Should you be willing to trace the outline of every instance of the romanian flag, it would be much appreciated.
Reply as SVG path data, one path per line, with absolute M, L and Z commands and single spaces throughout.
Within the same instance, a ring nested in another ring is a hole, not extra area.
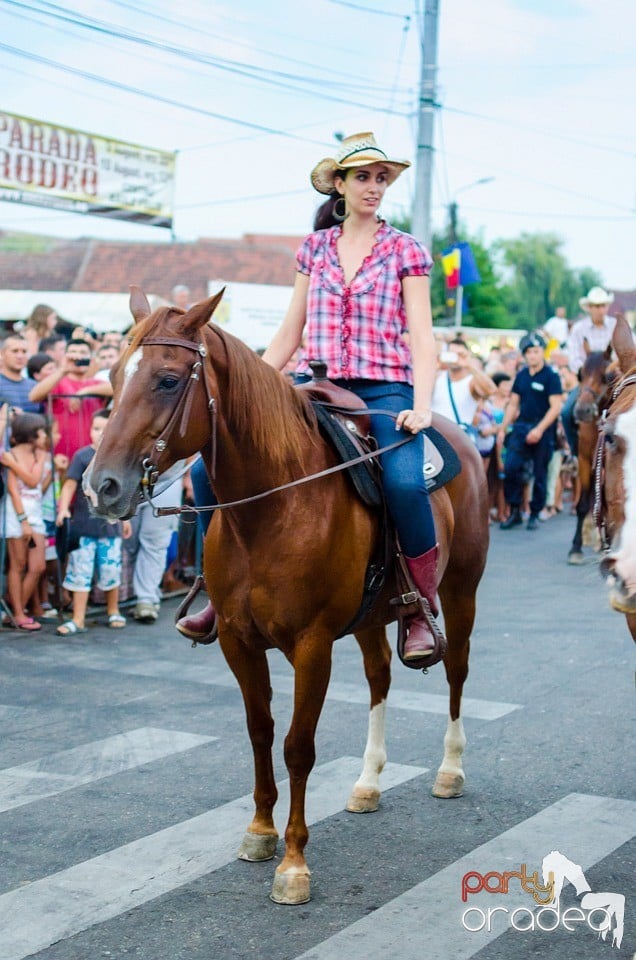
M 452 247 L 443 251 L 441 255 L 442 266 L 446 279 L 446 285 L 448 289 L 454 289 L 458 287 L 460 282 L 461 254 L 459 247 Z
M 481 278 L 470 245 L 465 242 L 460 242 L 442 251 L 441 258 L 446 281 L 447 290 L 454 289 L 458 287 L 480 282 Z

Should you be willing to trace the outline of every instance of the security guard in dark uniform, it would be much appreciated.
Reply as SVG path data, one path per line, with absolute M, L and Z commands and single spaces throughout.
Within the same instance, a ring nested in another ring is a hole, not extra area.
M 562 387 L 559 376 L 544 361 L 545 340 L 538 334 L 532 333 L 524 336 L 518 345 L 527 364 L 517 374 L 513 383 L 511 395 L 500 430 L 505 442 L 504 496 L 510 507 L 510 516 L 500 524 L 501 529 L 507 530 L 522 524 L 521 507 L 525 480 L 524 473 L 526 464 L 530 461 L 533 466 L 533 488 L 527 529 L 538 529 L 538 517 L 546 502 L 547 469 L 556 442 L 556 423 L 562 406 Z M 511 432 L 506 435 L 507 427 L 512 424 Z

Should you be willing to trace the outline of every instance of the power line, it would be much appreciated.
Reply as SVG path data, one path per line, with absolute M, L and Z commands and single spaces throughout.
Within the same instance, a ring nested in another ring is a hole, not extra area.
M 276 87 L 299 93 L 299 84 L 310 87 L 319 85 L 319 93 L 313 93 L 311 89 L 303 91 L 307 94 L 324 98 L 324 86 L 341 89 L 344 87 L 358 92 L 370 90 L 377 93 L 384 93 L 387 88 L 378 88 L 368 83 L 345 83 L 341 80 L 294 74 L 284 71 L 261 68 L 220 57 L 210 55 L 189 47 L 178 46 L 153 37 L 130 31 L 126 31 L 93 18 L 79 15 L 72 16 L 56 4 L 40 0 L 42 6 L 35 7 L 19 0 L 4 0 L 5 4 L 32 12 L 107 36 L 137 44 L 190 61 L 195 61 L 221 71 L 227 72 Z M 329 99 L 368 109 L 374 109 L 371 105 L 352 102 L 332 95 Z M 51 9 L 42 9 L 43 6 Z
M 217 112 L 168 98 L 156 93 L 151 93 L 140 88 L 84 71 L 14 47 L 0 42 L 0 49 L 18 56 L 91 81 L 109 86 L 124 92 L 144 97 L 181 109 L 262 132 L 305 142 L 315 142 L 278 129 L 224 115 Z
M 375 8 L 371 8 L 353 3 L 348 0 L 327 0 L 332 4 L 352 9 L 361 12 L 369 13 L 382 16 L 403 19 L 409 21 L 411 16 L 390 11 L 383 10 L 379 10 Z
M 508 120 L 440 104 L 441 109 L 447 112 L 482 120 L 496 124 L 530 133 L 536 133 L 554 140 L 559 140 L 617 155 L 632 158 L 636 157 L 636 150 L 628 151 L 610 147 L 599 141 L 591 142 L 574 137 L 545 130 L 527 125 L 515 123 Z

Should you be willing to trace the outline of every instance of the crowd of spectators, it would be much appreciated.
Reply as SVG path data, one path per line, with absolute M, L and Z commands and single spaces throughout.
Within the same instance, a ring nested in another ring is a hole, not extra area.
M 474 440 L 484 462 L 490 497 L 491 522 L 499 522 L 503 529 L 512 529 L 525 521 L 531 530 L 563 511 L 566 497 L 573 513 L 578 495 L 576 468 L 576 427 L 572 415 L 578 392 L 578 375 L 588 352 L 608 348 L 616 320 L 608 313 L 613 297 L 600 287 L 594 287 L 579 302 L 585 315 L 574 322 L 567 318 L 565 308 L 560 306 L 542 328 L 513 343 L 504 332 L 482 356 L 479 344 L 471 344 L 452 333 L 438 333 L 439 372 L 433 398 L 433 410 L 461 423 Z
M 57 631 L 61 636 L 84 632 L 90 599 L 106 608 L 106 624 L 116 630 L 127 623 L 120 609 L 120 599 L 134 599 L 134 620 L 147 623 L 157 619 L 163 586 L 171 593 L 186 586 L 176 572 L 176 517 L 157 518 L 149 508 L 129 523 L 108 524 L 91 516 L 81 489 L 81 478 L 98 444 L 107 421 L 112 395 L 110 371 L 128 342 L 121 331 L 109 331 L 100 336 L 88 328 L 66 324 L 49 305 L 38 304 L 26 322 L 0 335 L 0 521 L 4 624 L 32 633 L 41 629 L 43 620 L 59 620 Z M 162 495 L 162 505 L 180 505 L 188 482 L 180 480 Z M 191 562 L 185 577 L 195 575 Z M 70 619 L 64 619 L 64 610 L 70 610 Z

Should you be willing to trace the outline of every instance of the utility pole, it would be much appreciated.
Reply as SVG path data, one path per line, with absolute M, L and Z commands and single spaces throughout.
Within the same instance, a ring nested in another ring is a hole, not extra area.
M 418 129 L 415 174 L 416 181 L 412 217 L 412 234 L 430 248 L 432 239 L 431 206 L 432 177 L 434 152 L 433 147 L 436 100 L 437 45 L 439 0 L 424 0 L 425 6 L 423 20 L 420 25 L 421 31 L 421 63 L 418 114 Z

